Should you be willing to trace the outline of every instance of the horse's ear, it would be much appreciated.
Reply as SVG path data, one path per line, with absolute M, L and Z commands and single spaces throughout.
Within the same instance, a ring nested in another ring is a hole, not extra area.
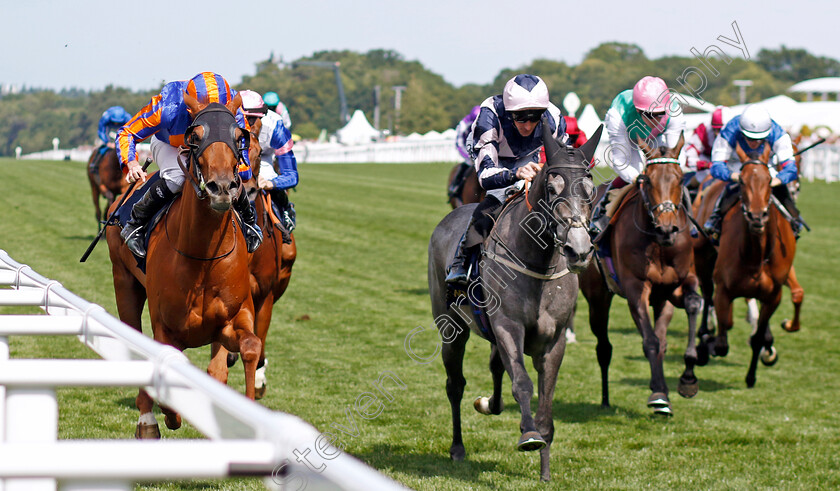
M 643 152 L 645 155 L 646 159 L 655 158 L 654 150 L 649 146 L 645 140 L 637 136 L 636 138 L 636 142 L 638 146 Z
M 241 93 L 238 92 L 236 96 L 230 101 L 225 106 L 235 115 L 237 111 L 242 105 L 242 100 Z
M 542 127 L 542 138 L 546 153 L 546 162 L 550 163 L 560 151 L 560 143 L 556 140 L 552 134 L 547 116 L 545 114 L 541 117 Z
M 183 98 L 189 112 L 191 116 L 195 116 L 200 110 L 199 104 L 198 100 L 185 91 L 183 94 Z
M 587 163 L 591 163 L 594 157 L 595 152 L 600 140 L 604 126 L 602 123 L 597 129 L 593 135 L 585 144 L 580 147 L 580 149 L 584 156 Z
M 735 150 L 737 155 L 739 159 L 742 163 L 745 163 L 750 160 L 746 153 L 741 146 L 740 143 L 736 142 Z
M 765 164 L 768 164 L 770 160 L 770 157 L 772 149 L 770 143 L 767 141 L 765 141 L 765 147 L 761 157 L 759 160 Z
M 675 158 L 679 155 L 681 150 L 685 143 L 684 133 L 685 132 L 681 130 L 679 138 L 676 145 L 671 149 L 670 154 L 671 152 L 671 157 Z

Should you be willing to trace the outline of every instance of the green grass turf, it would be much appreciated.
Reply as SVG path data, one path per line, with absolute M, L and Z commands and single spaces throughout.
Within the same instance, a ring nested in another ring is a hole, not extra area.
M 268 344 L 268 394 L 262 402 L 268 408 L 294 413 L 324 431 L 347 423 L 346 410 L 388 370 L 405 384 L 371 421 L 355 416 L 359 434 L 341 437 L 347 451 L 409 487 L 426 490 L 497 489 L 659 488 L 678 489 L 811 489 L 840 487 L 840 382 L 840 348 L 835 344 L 840 280 L 836 198 L 840 184 L 804 183 L 800 205 L 814 231 L 799 240 L 795 267 L 806 292 L 802 332 L 790 334 L 778 328 L 779 322 L 792 314 L 788 291 L 772 322 L 780 361 L 773 367 L 759 366 L 757 387 L 747 390 L 744 380 L 750 355 L 744 305 L 738 301 L 729 356 L 698 369 L 700 392 L 694 399 L 682 399 L 675 393 L 686 339 L 686 316 L 678 310 L 670 328 L 665 368 L 676 416 L 668 420 L 652 418 L 646 406 L 650 371 L 624 301 L 616 298 L 611 310 L 611 339 L 615 347 L 611 372 L 611 409 L 600 408 L 600 379 L 585 307 L 576 317 L 578 343 L 568 346 L 554 401 L 555 436 L 551 461 L 553 480 L 547 485 L 538 483 L 539 454 L 517 452 L 519 414 L 505 378 L 506 409 L 499 417 L 482 416 L 471 409 L 472 398 L 490 393 L 489 344 L 473 335 L 464 364 L 468 383 L 462 408 L 467 461 L 456 463 L 448 458 L 451 430 L 443 367 L 438 358 L 425 365 L 412 361 L 403 348 L 405 337 L 419 325 L 427 329 L 413 339 L 417 354 L 433 353 L 435 342 L 426 281 L 427 241 L 436 223 L 450 210 L 443 196 L 449 165 L 300 165 L 301 184 L 292 196 L 298 211 L 298 258 L 288 292 L 275 306 Z M 78 261 L 96 231 L 83 163 L 0 160 L 0 250 L 116 314 L 106 243 L 101 243 L 85 265 Z M 132 389 L 60 389 L 59 438 L 131 438 L 137 417 Z M 12 357 L 96 357 L 75 339 L 76 338 L 11 338 Z M 149 484 L 151 489 L 257 489 L 262 485 L 256 479 Z M 187 423 L 178 431 L 162 429 L 164 438 L 197 438 L 201 436 Z M 209 349 L 189 350 L 188 354 L 199 367 L 206 368 Z M 232 369 L 230 385 L 244 392 L 242 364 Z M 27 309 L 0 308 L 0 313 L 16 313 Z

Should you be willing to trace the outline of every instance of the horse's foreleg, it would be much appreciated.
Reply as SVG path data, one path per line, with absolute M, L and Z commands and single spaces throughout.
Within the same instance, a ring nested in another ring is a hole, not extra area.
M 264 397 L 267 388 L 266 369 L 266 341 L 271 319 L 274 300 L 273 293 L 270 292 L 267 297 L 263 299 L 257 307 L 255 304 L 256 312 L 256 318 L 255 325 L 256 334 L 262 344 L 255 375 L 255 398 L 260 399 Z
M 756 331 L 750 338 L 750 345 L 752 349 L 752 355 L 749 369 L 746 378 L 746 383 L 748 388 L 754 387 L 756 380 L 757 363 L 760 356 L 764 365 L 773 365 L 777 360 L 776 352 L 773 346 L 773 337 L 769 325 L 770 319 L 777 308 L 781 300 L 781 286 L 779 286 L 774 296 L 772 296 L 771 301 L 762 303 L 758 320 L 758 326 Z
M 653 305 L 654 317 L 654 333 L 660 341 L 658 358 L 660 362 L 664 361 L 664 357 L 667 350 L 667 329 L 673 317 L 674 311 L 674 305 L 666 299 L 657 302 Z
M 794 308 L 794 317 L 792 321 L 787 319 L 783 321 L 782 326 L 783 329 L 788 332 L 795 332 L 800 330 L 800 311 L 804 298 L 804 290 L 796 278 L 794 267 L 792 265 L 787 279 L 786 284 L 790 289 L 791 293 L 791 298 Z
M 260 340 L 253 332 L 254 322 L 252 311 L 242 308 L 228 325 L 222 329 L 217 340 L 229 351 L 239 352 L 243 362 L 245 373 L 246 395 L 249 399 L 255 400 L 255 379 L 256 369 L 262 349 L 262 344 Z
M 608 377 L 612 354 L 612 346 L 610 342 L 608 333 L 609 313 L 611 302 L 613 295 L 604 287 L 602 294 L 596 298 L 589 298 L 589 311 L 590 327 L 597 340 L 596 349 L 596 355 L 600 369 L 601 375 L 602 398 L 601 407 L 609 407 L 609 384 Z
M 691 276 L 682 284 L 682 306 L 686 312 L 688 320 L 688 340 L 686 350 L 684 355 L 685 369 L 679 380 L 678 391 L 683 397 L 693 397 L 699 391 L 699 383 L 694 372 L 694 368 L 698 361 L 698 352 L 696 342 L 697 338 L 696 336 L 697 320 L 704 303 L 700 295 L 696 292 L 697 282 L 697 277 Z
M 228 378 L 228 365 L 227 358 L 229 351 L 219 342 L 214 342 L 211 346 L 211 359 L 206 372 L 215 379 L 224 384 L 227 384 Z
M 728 331 L 733 327 L 733 310 L 732 301 L 725 292 L 723 288 L 718 288 L 714 296 L 714 304 L 715 312 L 718 324 L 717 334 L 715 338 L 714 351 L 713 355 L 722 357 L 727 355 L 729 350 L 728 339 Z
M 159 439 L 161 436 L 157 422 L 152 411 L 154 402 L 145 390 L 140 389 L 135 401 L 137 407 L 140 413 L 140 416 L 136 427 L 135 436 L 136 439 Z
M 501 413 L 504 406 L 502 398 L 502 387 L 503 377 L 505 370 L 497 345 L 491 345 L 491 349 L 489 365 L 491 373 L 493 385 L 493 393 L 490 398 L 483 396 L 477 398 L 474 402 L 475 409 L 480 413 L 487 415 L 497 415 Z
M 470 329 L 463 329 L 449 342 L 442 343 L 441 351 L 443 364 L 447 375 L 446 386 L 446 392 L 450 404 L 452 417 L 452 442 L 450 448 L 450 456 L 453 460 L 462 461 L 465 457 L 465 449 L 462 438 L 460 405 L 462 400 L 466 381 L 463 375 L 463 360 L 466 343 L 469 337 Z M 438 325 L 438 329 L 444 329 L 443 325 Z
M 553 345 L 549 349 L 548 353 L 539 358 L 534 357 L 534 366 L 538 373 L 538 407 L 536 417 L 537 430 L 546 442 L 546 446 L 540 450 L 540 476 L 542 481 L 550 481 L 550 447 L 553 440 L 554 431 L 553 414 L 552 408 L 558 372 L 564 356 L 566 340 L 564 334 L 560 334 Z M 557 326 L 557 331 L 562 332 L 562 326 Z
M 503 319 L 494 323 L 494 331 L 503 364 L 511 379 L 513 396 L 519 405 L 521 414 L 521 437 L 516 447 L 522 451 L 530 451 L 542 449 L 545 445 L 545 439 L 537 432 L 530 405 L 533 394 L 533 384 L 527 372 L 524 362 L 524 329 L 520 326 L 513 328 L 503 327 L 513 324 L 511 319 Z
M 662 359 L 660 355 L 661 347 L 661 342 L 654 331 L 649 314 L 650 286 L 647 282 L 636 281 L 625 281 L 625 290 L 631 315 L 642 337 L 644 355 L 649 362 L 651 373 L 650 389 L 652 393 L 648 400 L 647 406 L 653 408 L 656 414 L 672 415 L 671 405 L 668 396 L 668 388 L 665 380 Z

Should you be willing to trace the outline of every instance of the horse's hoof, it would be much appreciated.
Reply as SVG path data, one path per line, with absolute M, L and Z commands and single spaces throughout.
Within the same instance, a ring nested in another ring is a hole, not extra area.
M 263 398 L 265 396 L 267 385 L 262 385 L 264 386 L 255 388 L 255 400 L 259 400 Z
M 714 348 L 713 355 L 717 357 L 725 357 L 728 355 L 729 347 L 728 345 L 723 346 L 719 346 L 715 345 Z
M 530 431 L 525 433 L 524 433 L 517 444 L 517 450 L 522 451 L 535 451 L 540 450 L 546 446 L 546 443 L 540 434 L 535 431 Z
M 135 435 L 135 439 L 160 439 L 161 437 L 158 424 L 144 424 L 138 423 L 136 428 Z
M 648 398 L 647 406 L 654 410 L 654 414 L 659 415 L 672 416 L 673 414 L 670 402 L 666 394 L 659 392 L 661 393 L 654 393 Z
M 792 321 L 788 319 L 785 319 L 782 321 L 781 328 L 787 332 L 796 332 L 800 330 L 800 326 L 794 326 Z
M 692 398 L 698 393 L 699 389 L 699 383 L 697 378 L 693 378 L 693 381 L 685 381 L 681 377 L 678 387 L 678 393 L 683 397 L 688 398 Z
M 766 366 L 771 366 L 775 365 L 778 360 L 778 356 L 777 351 L 772 345 L 769 350 L 763 348 L 760 354 L 760 359 L 762 363 Z
M 226 361 L 227 361 L 227 367 L 229 368 L 233 367 L 238 359 L 238 353 L 228 353 Z
M 500 400 L 500 406 L 498 412 L 491 411 L 490 402 L 490 397 L 480 396 L 474 400 L 474 407 L 476 411 L 480 413 L 485 415 L 489 415 L 500 414 L 503 409 L 503 404 Z
M 178 430 L 181 426 L 181 419 L 180 414 L 176 414 L 172 415 L 168 414 L 165 415 L 165 423 L 167 428 L 171 430 Z
M 750 389 L 754 388 L 756 382 L 756 378 L 755 375 L 749 376 L 751 375 L 748 375 L 745 380 L 747 388 L 751 388 Z
M 460 446 L 454 446 L 450 448 L 450 456 L 452 460 L 457 461 L 463 461 L 465 458 L 465 450 L 463 446 L 459 445 Z

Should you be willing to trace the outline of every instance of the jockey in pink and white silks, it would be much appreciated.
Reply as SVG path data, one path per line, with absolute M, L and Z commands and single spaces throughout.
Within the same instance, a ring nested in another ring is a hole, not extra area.
M 463 160 L 448 190 L 450 198 L 456 196 L 461 190 L 464 178 L 469 168 L 473 166 L 473 161 L 469 154 L 469 149 L 472 145 L 473 124 L 477 117 L 480 111 L 480 106 L 474 106 L 470 112 L 459 123 L 456 128 L 455 146 Z
M 711 174 L 716 179 L 729 183 L 718 198 L 714 210 L 705 224 L 704 229 L 714 243 L 719 239 L 722 220 L 726 213 L 738 200 L 741 163 L 736 154 L 735 147 L 739 146 L 750 156 L 760 155 L 768 144 L 780 170 L 777 174 L 774 168 L 770 165 L 772 193 L 784 208 L 780 210 L 789 220 L 797 239 L 802 226 L 806 226 L 800 215 L 786 185 L 798 178 L 798 171 L 794 159 L 792 142 L 789 135 L 779 124 L 774 121 L 766 110 L 760 106 L 753 104 L 747 107 L 742 114 L 733 118 L 721 131 L 712 148 L 712 161 Z
M 243 101 L 242 110 L 251 127 L 259 117 L 262 124 L 258 139 L 262 151 L 260 157 L 259 187 L 268 191 L 280 211 L 281 218 L 289 233 L 295 229 L 295 212 L 293 204 L 288 199 L 287 190 L 297 186 L 299 177 L 291 134 L 283 119 L 279 114 L 268 108 L 261 96 L 256 91 L 244 90 L 240 92 Z
M 542 143 L 542 125 L 548 123 L 551 136 L 562 141 L 566 142 L 565 122 L 556 106 L 549 101 L 549 93 L 545 82 L 535 75 L 520 74 L 508 81 L 502 94 L 488 98 L 481 104 L 479 114 L 473 125 L 473 156 L 480 186 L 487 191 L 485 198 L 475 209 L 467 230 L 462 237 L 455 257 L 449 266 L 446 283 L 466 284 L 468 280 L 465 261 L 486 238 L 492 228 L 495 215 L 499 212 L 508 194 L 516 191 L 533 178 L 541 168 L 538 162 Z
M 670 148 L 674 147 L 685 128 L 685 119 L 675 101 L 671 99 L 669 89 L 663 80 L 657 77 L 647 76 L 637 82 L 634 87 L 618 94 L 613 101 L 605 117 L 605 124 L 609 137 L 610 145 L 606 157 L 607 163 L 618 175 L 593 211 L 592 219 L 590 223 L 590 233 L 593 238 L 601 234 L 609 223 L 610 217 L 607 212 L 607 204 L 612 200 L 623 195 L 618 190 L 635 181 L 644 171 L 645 161 L 636 142 L 637 138 L 645 140 L 649 145 Z M 684 192 L 684 201 L 688 204 L 688 196 Z M 687 211 L 691 210 L 689 203 Z

